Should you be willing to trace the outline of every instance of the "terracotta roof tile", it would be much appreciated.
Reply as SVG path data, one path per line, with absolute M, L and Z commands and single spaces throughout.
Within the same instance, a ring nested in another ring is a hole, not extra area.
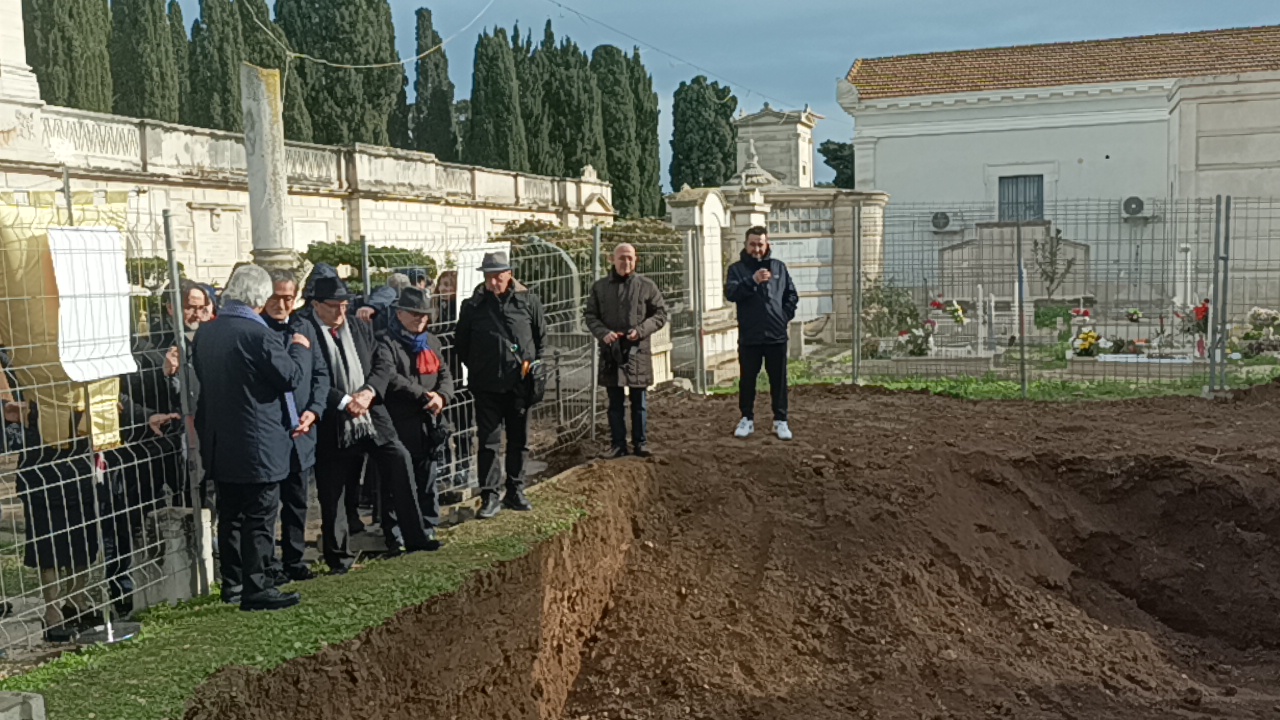
M 1096 84 L 1144 80 L 1170 79 L 1273 70 L 1280 70 L 1280 26 L 1259 27 L 1137 37 L 922 54 L 858 60 L 847 77 L 858 89 L 862 100 L 998 90 Z

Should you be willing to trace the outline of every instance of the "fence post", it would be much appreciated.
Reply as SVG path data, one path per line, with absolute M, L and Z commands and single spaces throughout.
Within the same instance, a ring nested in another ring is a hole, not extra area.
M 556 388 L 557 420 L 557 427 L 562 429 L 565 425 L 564 398 L 564 390 L 562 382 L 561 363 L 561 351 L 558 347 L 553 353 Z
M 861 268 L 863 263 L 862 252 L 863 247 L 862 213 L 863 207 L 861 203 L 854 207 L 852 287 L 852 323 L 851 327 L 852 339 L 852 384 L 859 384 L 861 367 L 862 305 L 862 277 Z
M 1029 388 L 1027 364 L 1026 337 L 1027 328 L 1026 317 L 1026 275 L 1024 265 L 1022 229 L 1022 221 L 1018 220 L 1016 224 L 1016 249 L 1018 281 L 1018 298 L 1020 366 L 1020 373 L 1021 395 L 1024 400 L 1029 398 Z
M 361 267 L 363 286 L 364 284 L 362 295 L 367 299 L 372 291 L 372 281 L 370 269 L 370 258 L 367 238 L 364 234 L 360 236 L 361 250 Z
M 1223 197 L 1219 195 L 1215 197 L 1214 228 L 1214 239 L 1210 316 L 1206 316 L 1206 332 L 1208 336 L 1209 376 L 1209 393 L 1215 392 L 1218 386 L 1219 359 L 1218 344 L 1219 335 L 1218 320 L 1218 313 L 1220 306 L 1220 282 L 1222 247 L 1223 213 Z
M 690 229 L 685 231 L 685 247 L 686 279 L 689 290 L 689 303 L 692 315 L 694 364 L 693 383 L 694 392 L 704 395 L 706 391 L 703 337 L 703 322 L 704 288 L 701 276 L 700 250 L 695 230 Z
M 597 433 L 599 401 L 599 389 L 596 384 L 599 376 L 599 351 L 592 339 L 589 335 L 588 339 L 591 355 L 591 375 L 588 381 L 591 392 L 590 439 L 595 442 Z M 593 230 L 592 273 L 591 279 L 592 285 L 600 276 L 601 265 L 600 260 L 602 233 L 600 225 L 596 225 Z
M 193 526 L 191 590 L 194 598 L 209 593 L 210 579 L 206 575 L 206 549 L 204 545 L 204 513 L 200 493 L 200 484 L 203 473 L 192 421 L 194 411 L 189 394 L 189 379 L 187 375 L 191 366 L 187 346 L 180 331 L 177 335 L 181 371 L 177 374 L 180 404 L 183 417 L 183 452 L 188 478 L 190 500 L 193 513 Z M 185 299 L 181 297 L 180 277 L 173 236 L 171 211 L 166 208 L 162 213 L 163 227 L 170 278 L 170 301 L 174 310 L 175 321 L 180 322 Z
M 1228 312 L 1230 275 L 1232 196 L 1226 196 L 1224 202 L 1222 240 L 1220 302 L 1215 311 L 1218 324 L 1218 339 L 1220 364 L 1218 376 L 1219 389 L 1224 391 L 1228 389 L 1227 364 L 1228 332 L 1229 316 Z

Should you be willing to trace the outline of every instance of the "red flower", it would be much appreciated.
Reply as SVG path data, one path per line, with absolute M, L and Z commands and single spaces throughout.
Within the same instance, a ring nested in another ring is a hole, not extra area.
M 930 303 L 930 307 L 937 310 L 941 310 L 944 309 L 944 305 L 939 301 L 935 300 Z
M 899 337 L 903 337 L 907 336 L 911 334 L 911 332 L 907 330 L 904 330 L 899 332 Z

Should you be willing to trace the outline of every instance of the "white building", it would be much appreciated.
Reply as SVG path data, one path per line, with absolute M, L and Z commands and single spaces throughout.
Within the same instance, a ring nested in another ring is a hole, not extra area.
M 1280 194 L 1280 26 L 937 53 L 858 60 L 838 89 L 841 106 L 855 118 L 856 176 L 859 186 L 889 192 L 892 204 L 944 201 L 1006 203 L 1005 216 L 1039 202 L 1081 198 L 1098 199 L 1200 197 L 1219 193 L 1258 197 Z

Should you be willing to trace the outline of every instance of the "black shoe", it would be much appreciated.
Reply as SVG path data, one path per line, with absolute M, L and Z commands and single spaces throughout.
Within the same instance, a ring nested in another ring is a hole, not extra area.
M 608 455 L 609 459 L 619 459 L 628 456 L 628 449 L 624 446 L 615 446 L 610 451 Z
M 344 566 L 330 566 L 330 570 L 329 575 L 334 576 L 342 576 L 348 574 L 350 571 L 350 567 Z
M 287 569 L 282 574 L 291 582 L 303 582 L 311 580 L 316 577 L 313 571 L 306 565 Z
M 417 547 L 407 548 L 407 553 L 424 552 L 435 552 L 442 548 L 443 543 L 437 539 L 436 533 L 434 528 L 426 528 L 426 541 L 422 547 Z
M 278 589 L 273 588 L 251 595 L 244 596 L 239 607 L 243 611 L 272 611 L 284 609 L 298 605 L 302 598 L 296 593 L 281 593 Z
M 490 519 L 496 516 L 502 510 L 502 503 L 498 494 L 495 492 L 491 493 L 486 493 L 483 497 L 483 503 L 477 514 L 478 519 Z
M 50 643 L 74 643 L 78 638 L 80 633 L 77 629 L 68 625 L 64 622 L 44 629 L 43 634 L 44 641 Z
M 241 590 L 237 589 L 229 592 L 224 589 L 221 595 L 221 602 L 225 604 L 234 605 L 240 604 L 242 596 Z
M 534 508 L 525 495 L 523 489 L 514 489 L 507 491 L 503 500 L 503 506 L 514 511 L 525 512 L 530 511 Z
M 366 526 L 358 515 L 353 517 L 348 517 L 348 526 L 349 534 L 354 535 L 365 532 Z
M 649 449 L 647 443 L 642 443 L 635 446 L 633 454 L 637 457 L 642 458 L 647 458 L 652 457 L 652 453 Z
M 102 613 L 90 610 L 80 611 L 75 605 L 66 604 L 60 609 L 64 620 L 64 625 L 82 631 L 91 630 L 106 623 Z

